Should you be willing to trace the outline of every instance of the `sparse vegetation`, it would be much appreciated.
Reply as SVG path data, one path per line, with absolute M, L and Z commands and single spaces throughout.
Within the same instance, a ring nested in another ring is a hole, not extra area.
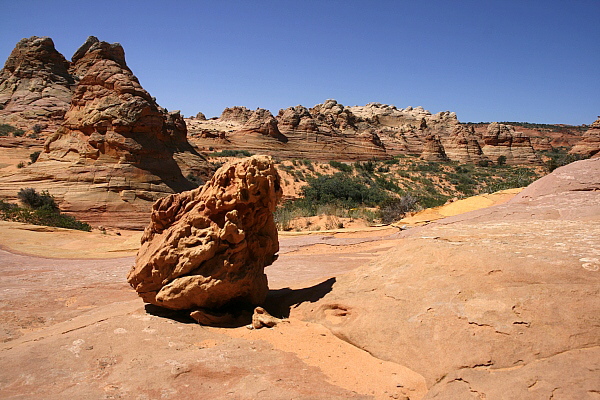
M 289 229 L 294 218 L 315 216 L 324 213 L 334 213 L 338 217 L 362 218 L 370 222 L 380 221 L 386 223 L 403 218 L 406 213 L 445 204 L 451 198 L 460 198 L 512 188 L 526 186 L 544 174 L 543 168 L 534 166 L 499 166 L 495 163 L 464 164 L 460 165 L 456 162 L 429 162 L 421 160 L 417 157 L 403 156 L 391 160 L 355 162 L 351 165 L 334 161 L 321 165 L 313 162 L 316 171 L 325 171 L 332 166 L 334 175 L 321 175 L 310 170 L 304 160 L 283 164 L 279 167 L 292 176 L 296 182 L 306 181 L 307 185 L 302 188 L 302 197 L 294 201 L 288 201 L 277 210 L 276 217 L 279 229 Z
M 587 158 L 583 156 L 578 154 L 569 154 L 569 148 L 565 147 L 559 147 L 551 149 L 553 150 L 540 152 L 542 156 L 548 160 L 544 163 L 549 172 L 553 171 L 557 168 L 585 158 Z
M 29 155 L 30 161 L 30 163 L 34 163 L 38 160 L 39 156 L 42 153 L 39 151 L 35 151 Z
M 215 157 L 248 157 L 252 156 L 252 153 L 247 150 L 241 150 L 225 149 L 219 152 L 214 152 L 210 154 L 210 156 Z
M 353 169 L 352 165 L 333 160 L 329 162 L 329 165 L 343 172 L 350 173 L 354 170 Z
M 84 222 L 80 221 L 69 215 L 62 214 L 59 209 L 53 197 L 46 190 L 39 194 L 33 188 L 28 188 L 20 190 L 17 196 L 22 203 L 23 207 L 0 200 L 0 219 L 4 220 L 28 223 L 36 225 L 52 226 L 57 227 L 87 231 L 91 231 L 91 226 Z
M 186 179 L 197 187 L 204 185 L 204 181 L 199 177 L 191 173 L 189 173 L 186 177 Z

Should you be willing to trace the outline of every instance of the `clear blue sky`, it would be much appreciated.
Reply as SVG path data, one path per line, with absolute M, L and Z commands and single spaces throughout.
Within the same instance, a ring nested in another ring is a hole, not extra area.
M 109 42 L 120 42 L 124 47 L 128 64 L 145 88 L 167 109 L 180 109 L 187 116 L 203 111 L 208 116 L 218 116 L 225 107 L 237 105 L 266 108 L 276 113 L 279 109 L 300 104 L 310 107 L 331 97 L 346 105 L 362 105 L 374 101 L 403 107 L 420 105 L 433 112 L 448 110 L 456 112 L 460 121 L 523 121 L 543 123 L 590 124 L 600 113 L 600 0 L 528 0 L 342 1 L 333 0 L 213 1 L 66 1 L 0 0 L 3 17 L 0 26 L 0 59 L 5 60 L 18 40 L 35 35 L 52 37 L 58 50 L 68 59 L 90 34 Z

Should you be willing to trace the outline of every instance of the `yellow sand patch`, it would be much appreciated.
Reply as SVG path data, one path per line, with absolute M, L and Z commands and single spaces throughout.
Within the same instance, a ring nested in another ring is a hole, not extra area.
M 522 188 L 514 188 L 493 193 L 474 196 L 437 207 L 423 210 L 409 217 L 407 217 L 397 222 L 396 225 L 420 225 L 443 218 L 457 215 L 476 210 L 489 207 L 507 202 L 524 189 Z
M 14 252 L 52 258 L 112 258 L 134 256 L 139 248 L 142 232 L 136 231 L 120 231 L 120 237 L 114 232 L 103 234 L 98 231 L 88 232 L 59 228 L 25 224 L 16 222 L 0 221 L 0 246 Z

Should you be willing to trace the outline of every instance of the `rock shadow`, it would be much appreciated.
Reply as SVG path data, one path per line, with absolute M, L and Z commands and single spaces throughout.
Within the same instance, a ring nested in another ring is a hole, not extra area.
M 144 307 L 146 312 L 151 315 L 159 317 L 164 318 L 170 319 L 181 323 L 192 324 L 197 322 L 190 316 L 190 310 L 174 310 L 165 308 L 151 304 L 145 304 Z
M 199 323 L 204 326 L 228 328 L 237 328 L 251 324 L 254 306 L 234 302 L 225 307 L 218 310 L 199 309 L 193 310 L 173 310 L 150 304 L 145 304 L 145 309 L 148 314 L 186 324 L 195 324 Z M 333 277 L 313 286 L 300 289 L 294 289 L 286 288 L 274 290 L 270 290 L 263 306 L 272 316 L 279 318 L 289 318 L 291 308 L 305 302 L 316 302 L 322 298 L 331 291 L 337 278 Z
M 315 302 L 319 300 L 332 290 L 332 288 L 336 281 L 336 277 L 332 277 L 316 285 L 310 287 L 299 289 L 294 289 L 286 288 L 269 291 L 264 307 L 270 314 L 278 318 L 288 318 L 290 314 L 290 310 L 295 307 L 304 302 Z

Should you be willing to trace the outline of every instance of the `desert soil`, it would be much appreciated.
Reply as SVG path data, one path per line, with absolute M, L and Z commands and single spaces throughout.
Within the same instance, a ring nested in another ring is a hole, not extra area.
M 422 398 L 426 392 L 425 380 L 420 375 L 401 365 L 381 360 L 338 338 L 321 325 L 290 318 L 272 329 L 250 330 L 244 327 L 226 329 L 203 327 L 193 323 L 180 313 L 165 313 L 144 305 L 124 280 L 133 261 L 140 232 L 89 233 L 6 222 L 0 224 L 3 248 L 0 252 L 2 349 L 0 381 L 0 398 L 149 398 L 180 398 L 203 393 L 202 397 L 229 398 L 401 398 Z M 398 229 L 387 227 L 336 233 L 282 234 L 280 259 L 266 269 L 270 283 L 272 309 L 284 312 L 297 302 L 316 300 L 332 286 L 336 276 L 355 268 L 394 246 L 398 238 Z

